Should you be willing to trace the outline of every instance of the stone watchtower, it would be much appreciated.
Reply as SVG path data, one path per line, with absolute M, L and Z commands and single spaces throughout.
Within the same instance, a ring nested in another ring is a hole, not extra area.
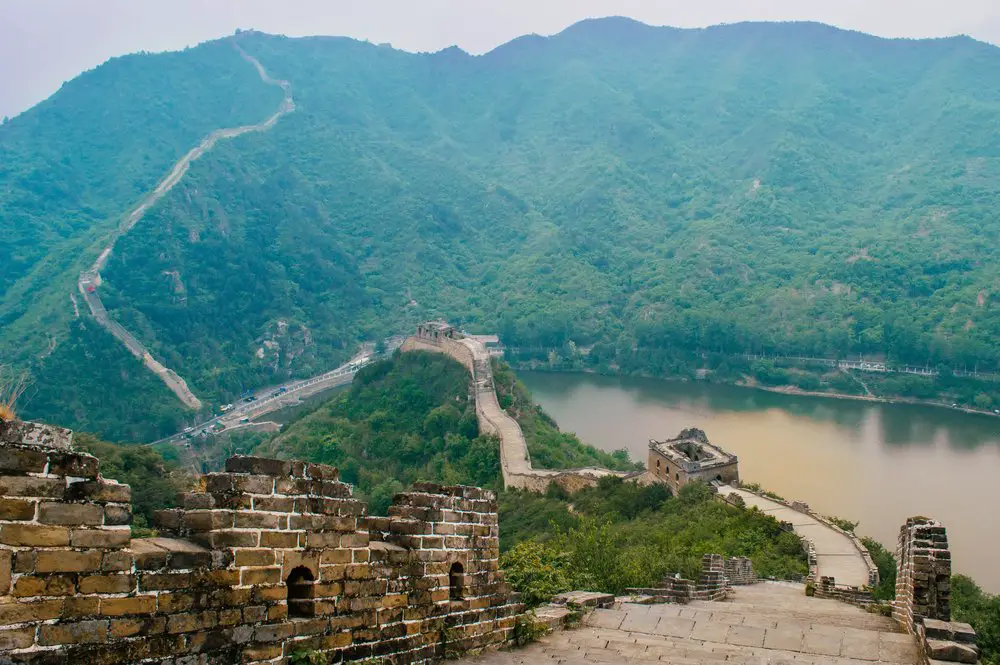
M 498 526 L 495 495 L 482 489 L 422 484 L 396 497 L 387 517 L 372 517 L 332 466 L 250 457 L 231 457 L 224 472 L 201 477 L 197 490 L 181 495 L 181 508 L 161 512 L 156 518 L 164 538 L 131 539 L 129 487 L 101 477 L 97 458 L 72 450 L 70 431 L 19 422 L 0 429 L 0 651 L 14 662 L 39 663 L 97 662 L 107 664 L 140 662 L 221 664 L 278 662 L 300 652 L 323 651 L 331 662 L 384 658 L 394 663 L 416 663 L 507 644 L 521 606 L 513 602 L 498 564 Z

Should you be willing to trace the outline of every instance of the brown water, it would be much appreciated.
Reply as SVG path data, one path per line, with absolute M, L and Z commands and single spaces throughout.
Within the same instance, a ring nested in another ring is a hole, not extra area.
M 584 441 L 607 451 L 626 447 L 634 459 L 645 461 L 649 438 L 666 439 L 691 426 L 705 430 L 711 441 L 738 455 L 741 479 L 756 482 L 786 497 L 803 500 L 822 513 L 860 521 L 859 534 L 872 536 L 894 550 L 899 527 L 908 516 L 925 515 L 940 520 L 948 529 L 955 571 L 972 575 L 987 591 L 1000 592 L 1000 455 L 1000 419 L 937 408 L 786 395 L 738 387 L 590 375 L 521 372 L 521 377 L 536 399 L 564 430 L 576 432 Z

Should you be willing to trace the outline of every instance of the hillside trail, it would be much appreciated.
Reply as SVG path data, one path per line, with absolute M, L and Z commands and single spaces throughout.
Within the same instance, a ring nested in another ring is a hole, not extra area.
M 200 411 L 203 403 L 192 392 L 183 378 L 154 358 L 147 348 L 133 335 L 120 324 L 109 317 L 98 292 L 102 282 L 100 272 L 104 269 L 118 239 L 133 229 L 149 209 L 173 188 L 187 172 L 192 162 L 213 148 L 219 140 L 233 138 L 251 132 L 263 132 L 274 126 L 282 116 L 295 110 L 289 81 L 272 79 L 258 60 L 244 51 L 235 41 L 233 46 L 245 61 L 253 65 L 264 83 L 280 87 L 285 95 L 278 110 L 261 123 L 230 128 L 217 129 L 208 134 L 198 145 L 185 154 L 151 192 L 145 196 L 141 202 L 125 216 L 105 247 L 89 269 L 81 272 L 78 281 L 78 289 L 95 320 L 120 342 L 153 373 L 189 408 Z

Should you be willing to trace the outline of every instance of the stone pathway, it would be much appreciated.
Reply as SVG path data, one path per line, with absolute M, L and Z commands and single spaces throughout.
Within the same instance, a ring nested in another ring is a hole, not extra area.
M 916 664 L 919 658 L 913 637 L 899 633 L 895 621 L 834 600 L 806 597 L 802 584 L 766 583 L 735 589 L 727 602 L 695 601 L 687 605 L 655 605 L 617 604 L 614 609 L 595 610 L 578 629 L 558 631 L 525 648 L 460 660 L 465 665 L 529 665 L 609 663 L 621 664 L 672 663 L 679 665 L 691 665 L 727 663 L 808 665 L 813 664 L 857 665 L 877 663 Z
M 849 537 L 833 529 L 809 515 L 789 508 L 777 502 L 740 489 L 736 489 L 729 486 L 720 486 L 719 493 L 726 496 L 734 492 L 743 498 L 747 506 L 755 506 L 779 520 L 791 523 L 796 533 L 812 542 L 816 550 L 819 575 L 834 577 L 836 584 L 842 585 L 862 587 L 867 585 L 869 572 L 866 562 Z

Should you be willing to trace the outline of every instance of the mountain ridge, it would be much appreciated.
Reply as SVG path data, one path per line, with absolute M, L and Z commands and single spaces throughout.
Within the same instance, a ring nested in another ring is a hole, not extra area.
M 989 256 L 1000 230 L 989 215 L 1000 170 L 1000 139 L 986 130 L 1000 118 L 1000 94 L 985 83 L 1000 75 L 1000 52 L 965 40 L 892 41 L 814 24 L 752 24 L 685 30 L 610 20 L 579 24 L 556 36 L 518 39 L 481 56 L 410 53 L 345 38 L 291 38 L 244 32 L 238 39 L 275 77 L 292 81 L 299 110 L 267 135 L 244 138 L 205 156 L 117 249 L 105 272 L 107 308 L 155 352 L 213 401 L 229 400 L 246 387 L 314 373 L 338 363 L 356 342 L 403 331 L 422 319 L 440 316 L 501 335 L 516 346 L 596 346 L 609 360 L 636 347 L 671 353 L 771 351 L 814 355 L 885 354 L 906 362 L 991 367 L 1000 363 L 994 332 L 1000 325 L 990 294 L 1000 290 Z M 36 372 L 40 384 L 52 383 L 43 361 Z M 48 398 L 38 400 L 38 413 L 55 408 Z M 17 308 L 7 308 L 3 320 L 17 320 Z M 129 390 L 117 379 L 109 395 Z M 655 37 L 629 40 L 635 30 Z M 44 301 L 34 311 L 56 311 Z M 72 367 L 72 358 L 48 364 Z

